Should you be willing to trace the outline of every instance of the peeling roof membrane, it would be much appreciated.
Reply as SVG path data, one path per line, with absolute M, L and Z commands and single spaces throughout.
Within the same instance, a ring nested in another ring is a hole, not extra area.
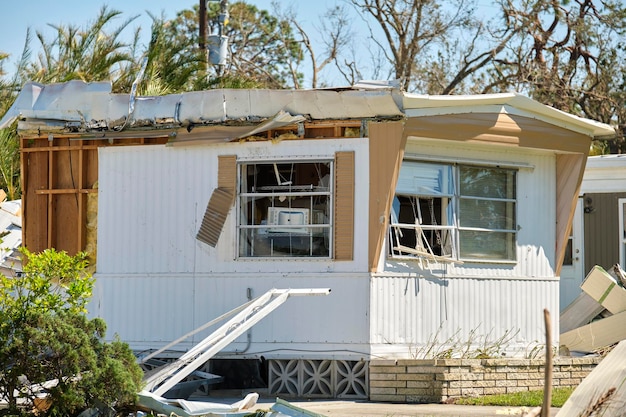
M 542 104 L 517 93 L 478 95 L 416 95 L 402 92 L 393 81 L 362 81 L 349 88 L 298 90 L 220 89 L 147 97 L 132 97 L 128 94 L 112 94 L 110 82 L 87 83 L 80 81 L 71 81 L 66 83 L 45 85 L 27 82 L 12 106 L 0 122 L 0 128 L 7 127 L 16 120 L 20 120 L 19 131 L 69 132 L 87 135 L 103 132 L 166 130 L 173 132 L 178 129 L 176 142 L 197 140 L 192 136 L 186 137 L 182 129 L 192 130 L 199 127 L 214 126 L 256 127 L 252 129 L 230 129 L 208 133 L 209 138 L 227 132 L 222 138 L 229 140 L 297 122 L 300 118 L 308 120 L 410 118 L 437 115 L 469 113 L 508 113 L 533 118 L 593 137 L 614 136 L 616 132 L 611 126 L 572 115 Z

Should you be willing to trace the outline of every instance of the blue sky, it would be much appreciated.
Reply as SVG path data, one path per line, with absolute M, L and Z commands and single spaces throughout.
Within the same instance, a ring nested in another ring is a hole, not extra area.
M 162 11 L 166 18 L 173 18 L 178 10 L 189 8 L 198 3 L 197 0 L 63 0 L 56 1 L 43 0 L 4 1 L 2 7 L 3 23 L 0 27 L 0 51 L 11 54 L 10 60 L 4 67 L 5 72 L 11 73 L 15 67 L 15 61 L 20 57 L 24 44 L 27 28 L 31 28 L 33 35 L 38 30 L 48 34 L 48 40 L 54 35 L 48 24 L 68 24 L 83 27 L 94 20 L 98 14 L 101 7 L 106 4 L 110 8 L 124 12 L 118 21 L 120 25 L 126 19 L 136 15 L 140 15 L 127 29 L 128 37 L 132 35 L 133 28 L 141 26 L 146 44 L 149 39 L 151 20 L 146 10 L 159 17 Z M 291 1 L 280 1 L 281 7 L 291 6 L 298 16 L 301 23 L 307 28 L 312 28 L 319 21 L 318 16 L 331 6 L 340 2 L 340 0 L 293 0 Z M 271 0 L 246 0 L 250 4 L 256 5 L 260 9 L 272 10 Z M 32 42 L 34 54 L 37 40 Z

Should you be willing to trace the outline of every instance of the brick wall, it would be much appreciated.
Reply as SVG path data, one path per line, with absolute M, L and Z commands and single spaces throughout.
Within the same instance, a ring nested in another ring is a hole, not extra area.
M 448 359 L 426 360 L 371 360 L 369 367 L 369 397 L 371 401 L 413 403 L 439 403 L 455 397 L 511 393 L 523 391 L 542 390 L 544 381 L 544 361 L 537 359 L 499 359 Z M 567 357 L 556 357 L 553 366 L 553 387 L 575 387 L 587 376 L 600 361 L 600 357 L 571 358 Z

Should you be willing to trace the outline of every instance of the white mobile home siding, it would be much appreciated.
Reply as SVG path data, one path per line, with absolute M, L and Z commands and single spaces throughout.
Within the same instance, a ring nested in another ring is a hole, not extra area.
M 378 356 L 403 358 L 420 356 L 415 351 L 427 347 L 431 341 L 439 340 L 430 347 L 441 348 L 447 340 L 453 339 L 463 343 L 473 339 L 476 345 L 480 345 L 485 335 L 491 343 L 507 334 L 515 336 L 501 348 L 508 355 L 524 356 L 530 349 L 546 342 L 543 309 L 548 308 L 551 312 L 553 333 L 558 335 L 558 309 L 554 309 L 558 304 L 559 291 L 557 279 L 535 280 L 519 279 L 476 279 L 456 277 L 437 278 L 425 277 L 418 274 L 399 274 L 377 274 L 372 280 L 371 294 L 372 298 L 371 314 L 372 354 Z
M 372 278 L 371 300 L 371 329 L 373 354 L 402 357 L 415 355 L 415 351 L 435 338 L 442 342 L 454 336 L 464 342 L 470 340 L 473 331 L 494 340 L 508 333 L 516 335 L 506 347 L 510 354 L 522 354 L 537 341 L 543 341 L 545 331 L 543 313 L 544 307 L 552 312 L 552 329 L 558 329 L 558 277 L 554 276 L 556 166 L 554 153 L 469 145 L 459 143 L 443 146 L 424 139 L 412 139 L 407 145 L 405 157 L 417 159 L 422 155 L 433 161 L 440 157 L 449 162 L 454 154 L 459 163 L 495 162 L 521 165 L 517 178 L 517 221 L 519 228 L 517 239 L 517 262 L 500 264 L 467 262 L 461 265 L 443 265 L 431 264 L 432 268 L 420 267 L 418 261 L 401 261 L 387 260 L 385 268 Z
M 214 318 L 248 301 L 247 296 L 257 297 L 271 288 L 331 288 L 330 296 L 291 299 L 252 329 L 252 345 L 248 346 L 246 336 L 240 337 L 229 349 L 264 352 L 269 343 L 274 351 L 265 353 L 266 358 L 276 353 L 275 349 L 292 349 L 292 355 L 324 345 L 325 356 L 336 356 L 333 346 L 361 353 L 369 341 L 369 275 L 367 271 L 367 229 L 355 226 L 354 260 L 337 262 L 326 259 L 236 259 L 235 208 L 231 209 L 215 249 L 195 239 L 212 192 L 217 186 L 217 155 L 237 155 L 238 160 L 322 158 L 333 159 L 336 151 L 355 151 L 355 224 L 367 224 L 368 173 L 367 168 L 368 154 L 367 139 L 335 140 L 284 141 L 279 143 L 232 143 L 208 146 L 176 147 L 150 146 L 101 148 L 99 152 L 98 250 L 96 294 L 90 308 L 91 313 L 106 318 L 110 335 L 117 333 L 136 350 L 163 345 Z

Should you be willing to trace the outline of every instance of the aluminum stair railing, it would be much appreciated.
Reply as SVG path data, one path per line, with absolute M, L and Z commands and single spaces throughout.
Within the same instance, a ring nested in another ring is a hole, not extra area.
M 190 333 L 180 338 L 161 349 L 140 360 L 142 363 L 185 339 L 219 320 L 236 312 L 236 315 L 196 345 L 173 362 L 156 369 L 144 378 L 145 390 L 151 392 L 155 395 L 162 396 L 185 378 L 196 370 L 230 343 L 240 336 L 283 303 L 291 296 L 326 295 L 330 294 L 330 289 L 272 289 L 259 297 L 204 325 Z

